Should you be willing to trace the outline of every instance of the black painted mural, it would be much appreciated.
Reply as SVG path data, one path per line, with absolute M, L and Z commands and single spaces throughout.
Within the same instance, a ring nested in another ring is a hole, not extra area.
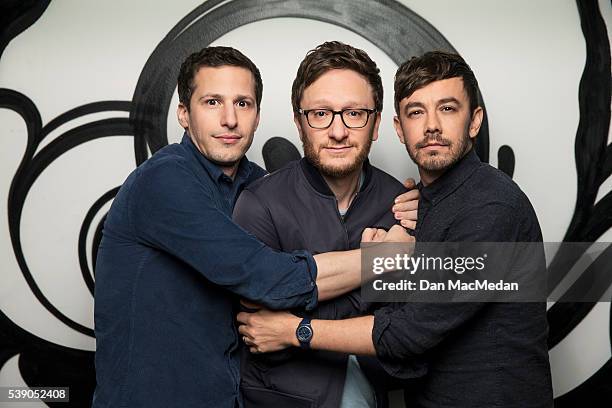
M 168 144 L 166 131 L 168 111 L 176 83 L 179 66 L 177 62 L 232 30 L 249 23 L 273 18 L 296 17 L 334 24 L 359 34 L 381 49 L 397 65 L 412 56 L 436 49 L 454 51 L 450 42 L 433 26 L 397 1 L 374 1 L 260 0 L 256 1 L 238 0 L 227 2 L 211 0 L 197 7 L 178 22 L 159 43 L 142 69 L 131 101 L 101 101 L 75 107 L 43 125 L 38 108 L 28 96 L 10 89 L 0 89 L 0 107 L 12 110 L 20 115 L 27 127 L 27 147 L 11 183 L 8 199 L 8 215 L 11 244 L 21 272 L 35 297 L 52 315 L 67 326 L 93 338 L 93 330 L 69 318 L 44 295 L 33 277 L 23 250 L 20 230 L 25 199 L 33 184 L 51 163 L 75 147 L 93 140 L 114 136 L 125 136 L 133 139 L 135 167 L 145 161 L 148 156 Z M 605 24 L 596 1 L 578 0 L 577 5 L 587 50 L 587 58 L 579 89 L 580 121 L 575 140 L 575 154 L 578 185 L 575 210 L 564 238 L 566 242 L 593 242 L 612 227 L 612 191 L 595 203 L 598 189 L 612 173 L 612 147 L 607 144 L 610 121 L 610 48 Z M 89 407 L 95 383 L 93 353 L 57 345 L 32 335 L 12 322 L 0 310 L 0 369 L 12 356 L 19 355 L 19 371 L 29 386 L 70 386 L 70 403 L 57 406 Z M 96 218 L 118 191 L 118 185 L 94 201 L 82 222 L 77 247 L 82 278 L 93 297 L 95 281 L 95 259 L 104 220 L 94 224 Z M 10 41 L 42 17 L 51 1 L 8 1 L 0 4 L 0 57 Z M 599 371 L 580 386 L 555 401 L 557 407 L 612 407 L 612 363 L 611 359 Z M 550 334 L 549 345 L 553 347 L 566 337 L 589 312 L 595 304 L 558 302 L 549 309 Z M 299 150 L 285 138 L 271 138 L 263 147 L 263 157 L 268 170 L 274 170 L 287 161 L 299 157 Z M 550 266 L 550 287 L 555 288 L 585 251 L 557 253 Z M 129 118 L 119 117 L 98 120 L 79 125 L 63 133 L 38 150 L 45 138 L 57 128 L 90 114 L 101 112 L 129 112 Z M 496 152 L 500 169 L 512 177 L 515 165 L 515 157 L 511 146 L 503 146 Z M 478 137 L 476 150 L 483 161 L 489 161 L 489 132 L 486 118 Z M 603 261 L 612 264 L 612 245 L 601 256 Z M 94 261 L 93 271 L 88 266 L 88 253 Z M 87 248 L 87 236 L 94 236 L 92 246 Z M 589 279 L 586 272 L 580 279 Z

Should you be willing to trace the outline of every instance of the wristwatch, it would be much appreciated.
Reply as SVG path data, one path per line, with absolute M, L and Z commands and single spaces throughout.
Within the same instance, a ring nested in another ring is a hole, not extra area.
M 309 349 L 311 340 L 313 336 L 313 332 L 311 324 L 311 317 L 305 316 L 302 320 L 298 326 L 296 330 L 296 336 L 300 344 L 300 347 L 304 349 Z

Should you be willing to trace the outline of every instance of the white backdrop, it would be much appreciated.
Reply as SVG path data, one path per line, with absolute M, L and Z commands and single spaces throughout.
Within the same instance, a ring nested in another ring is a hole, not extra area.
M 490 163 L 496 167 L 497 149 L 504 144 L 512 147 L 516 158 L 514 178 L 530 198 L 539 217 L 546 241 L 560 241 L 569 225 L 576 199 L 574 144 L 579 117 L 578 86 L 585 61 L 585 43 L 574 1 L 540 0 L 493 1 L 477 0 L 467 2 L 402 0 L 404 4 L 432 24 L 462 54 L 476 73 L 489 115 Z M 171 28 L 201 2 L 183 0 L 175 2 L 137 0 L 126 2 L 53 1 L 39 20 L 9 44 L 0 61 L 0 87 L 15 89 L 31 98 L 41 113 L 43 125 L 62 113 L 82 104 L 104 100 L 131 100 L 140 72 L 152 51 Z M 81 223 L 91 204 L 105 192 L 120 184 L 134 167 L 133 138 L 120 136 L 94 140 L 69 151 L 51 164 L 36 181 L 24 205 L 21 230 L 24 253 L 36 281 L 47 298 L 67 316 L 86 327 L 93 327 L 93 300 L 81 276 L 76 246 Z M 308 50 L 326 40 L 340 40 L 366 50 L 381 68 L 385 93 L 381 135 L 370 154 L 372 163 L 401 179 L 418 174 L 392 129 L 393 101 L 393 75 L 397 67 L 390 58 L 368 40 L 348 30 L 330 24 L 298 18 L 279 18 L 245 25 L 219 38 L 213 45 L 232 45 L 253 59 L 262 72 L 264 87 L 261 124 L 248 157 L 262 165 L 261 146 L 271 136 L 282 136 L 301 146 L 291 118 L 290 89 L 298 64 Z M 9 187 L 26 145 L 26 129 L 21 117 L 8 109 L 0 109 L 0 204 L 3 210 L 0 219 L 0 309 L 14 322 L 31 333 L 55 343 L 84 350 L 95 350 L 95 339 L 68 328 L 45 309 L 31 293 L 16 262 L 10 240 L 6 207 Z M 587 379 L 610 358 L 610 303 L 600 303 L 551 353 L 555 397 L 566 393 Z M 14 357 L 0 370 L 0 386 L 22 384 Z M 182 133 L 174 115 L 178 98 L 175 93 L 168 117 L 168 141 L 178 141 Z M 129 116 L 127 112 L 93 114 L 70 122 L 70 128 L 95 119 Z M 610 31 L 612 11 L 609 1 L 600 1 L 600 7 Z M 607 180 L 597 195 L 601 197 L 612 188 L 612 180 Z M 41 148 L 67 129 L 65 125 L 51 134 Z M 612 242 L 612 230 L 599 240 Z

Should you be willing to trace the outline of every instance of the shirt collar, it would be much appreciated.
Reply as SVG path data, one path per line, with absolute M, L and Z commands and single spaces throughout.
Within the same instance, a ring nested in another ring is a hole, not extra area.
M 181 141 L 181 145 L 187 147 L 192 153 L 214 181 L 220 183 L 221 181 L 232 182 L 232 179 L 224 173 L 220 167 L 212 162 L 202 154 L 193 142 L 187 132 L 185 132 Z M 235 183 L 246 181 L 252 172 L 252 166 L 248 159 L 244 156 L 239 163 L 236 175 L 233 181 Z
M 318 169 L 304 157 L 300 161 L 300 165 L 309 183 L 315 190 L 321 194 L 334 197 L 334 195 Z M 366 159 L 362 168 L 363 181 L 359 190 L 359 191 L 363 191 L 370 181 L 372 173 L 372 167 L 369 162 L 369 159 Z
M 463 184 L 472 174 L 482 164 L 474 149 L 471 149 L 464 157 L 428 186 L 424 186 L 420 181 L 418 186 L 422 199 L 430 202 L 434 205 L 441 201 Z

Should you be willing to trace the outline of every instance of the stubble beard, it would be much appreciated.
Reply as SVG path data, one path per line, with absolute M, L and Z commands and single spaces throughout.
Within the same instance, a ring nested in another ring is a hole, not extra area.
M 321 147 L 317 151 L 312 143 L 305 136 L 303 139 L 303 148 L 305 158 L 315 167 L 319 170 L 322 175 L 332 178 L 341 178 L 349 176 L 360 169 L 368 157 L 372 143 L 371 135 L 362 147 L 353 161 L 342 165 L 334 165 L 323 163 L 320 156 Z
M 420 169 L 430 172 L 440 172 L 448 169 L 458 162 L 469 150 L 472 146 L 470 136 L 466 131 L 463 136 L 458 142 L 454 143 L 447 139 L 443 138 L 440 133 L 427 134 L 422 141 L 412 146 L 406 146 L 409 156 Z M 435 151 L 431 152 L 425 152 L 421 150 L 426 144 L 431 142 L 435 142 L 448 145 L 448 151 L 445 155 Z

